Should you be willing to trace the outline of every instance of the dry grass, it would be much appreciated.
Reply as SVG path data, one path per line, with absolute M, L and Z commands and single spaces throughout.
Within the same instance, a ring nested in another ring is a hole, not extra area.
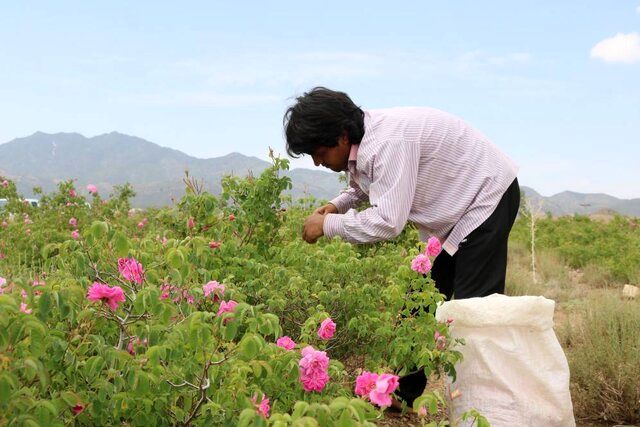
M 561 258 L 552 251 L 544 250 L 537 251 L 536 260 L 536 280 L 533 279 L 530 254 L 527 247 L 517 242 L 510 242 L 506 284 L 506 294 L 511 296 L 534 295 L 541 295 L 554 300 L 559 303 L 568 301 L 582 296 L 582 290 L 573 285 L 572 272 L 563 262 Z
M 601 287 L 607 288 L 613 286 L 617 283 L 616 282 L 612 274 L 605 268 L 601 266 L 594 263 L 589 263 L 584 267 L 582 271 L 583 275 L 582 282 L 594 288 Z
M 560 330 L 561 341 L 568 356 L 570 366 L 572 395 L 575 413 L 578 418 L 611 421 L 619 423 L 640 423 L 640 320 L 640 301 L 623 300 L 618 294 L 598 292 L 588 299 L 579 310 L 583 318 L 582 323 L 566 322 Z
M 640 423 L 640 301 L 629 301 L 621 298 L 621 288 L 605 270 L 595 265 L 589 265 L 581 271 L 575 271 L 566 267 L 559 256 L 550 251 L 539 251 L 537 262 L 537 282 L 533 281 L 531 270 L 531 258 L 527 246 L 510 243 L 506 290 L 507 295 L 541 295 L 556 301 L 556 329 L 570 365 L 572 398 L 577 425 L 592 425 L 584 423 Z

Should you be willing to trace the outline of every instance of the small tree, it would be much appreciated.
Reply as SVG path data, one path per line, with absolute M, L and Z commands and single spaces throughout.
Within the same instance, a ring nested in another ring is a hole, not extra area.
M 522 205 L 523 216 L 527 219 L 529 223 L 531 243 L 531 261 L 532 279 L 535 285 L 539 282 L 537 280 L 535 246 L 535 239 L 537 219 L 543 217 L 543 199 L 532 200 L 530 197 L 524 197 L 524 202 Z

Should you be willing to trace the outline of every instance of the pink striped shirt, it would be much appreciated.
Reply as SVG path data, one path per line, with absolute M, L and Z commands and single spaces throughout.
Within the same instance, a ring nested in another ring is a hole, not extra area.
M 478 131 L 457 117 L 432 108 L 405 107 L 389 109 L 371 110 L 365 112 L 365 134 L 359 145 L 353 145 L 348 165 L 349 188 L 330 202 L 338 208 L 338 214 L 327 214 L 322 231 L 329 239 L 337 235 L 352 243 L 368 243 L 397 237 L 409 221 L 417 225 L 422 241 L 433 235 L 443 242 L 443 248 L 451 255 L 455 254 L 461 241 L 492 214 L 506 190 L 516 177 L 518 169 L 515 163 Z M 360 212 L 354 209 L 367 199 L 372 206 Z

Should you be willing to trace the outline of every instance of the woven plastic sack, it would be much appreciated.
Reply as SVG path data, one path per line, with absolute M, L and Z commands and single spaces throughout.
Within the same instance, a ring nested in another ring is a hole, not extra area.
M 475 408 L 494 426 L 546 426 L 575 426 L 572 404 L 569 387 L 569 368 L 566 358 L 553 329 L 554 301 L 542 297 L 526 296 L 516 297 L 494 294 L 487 297 L 447 301 L 437 309 L 436 317 L 441 323 L 453 318 L 450 330 L 452 338 L 463 338 L 466 345 L 457 347 L 463 354 L 463 361 L 456 367 L 457 381 L 448 384 L 450 420 L 455 423 L 465 411 Z M 450 398 L 452 392 L 456 398 Z

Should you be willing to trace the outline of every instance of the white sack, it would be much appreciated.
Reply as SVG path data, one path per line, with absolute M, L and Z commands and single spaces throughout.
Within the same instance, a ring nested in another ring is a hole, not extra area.
M 452 338 L 463 338 L 467 344 L 456 348 L 462 352 L 464 359 L 456 368 L 457 382 L 448 385 L 450 391 L 459 390 L 461 395 L 449 403 L 450 419 L 453 423 L 459 420 L 462 413 L 474 407 L 489 420 L 492 426 L 533 426 L 538 427 L 575 426 L 569 386 L 569 368 L 566 358 L 553 329 L 554 301 L 542 297 L 526 296 L 516 297 L 494 294 L 488 297 L 446 301 L 437 309 L 436 317 L 439 322 L 454 319 L 450 329 Z

